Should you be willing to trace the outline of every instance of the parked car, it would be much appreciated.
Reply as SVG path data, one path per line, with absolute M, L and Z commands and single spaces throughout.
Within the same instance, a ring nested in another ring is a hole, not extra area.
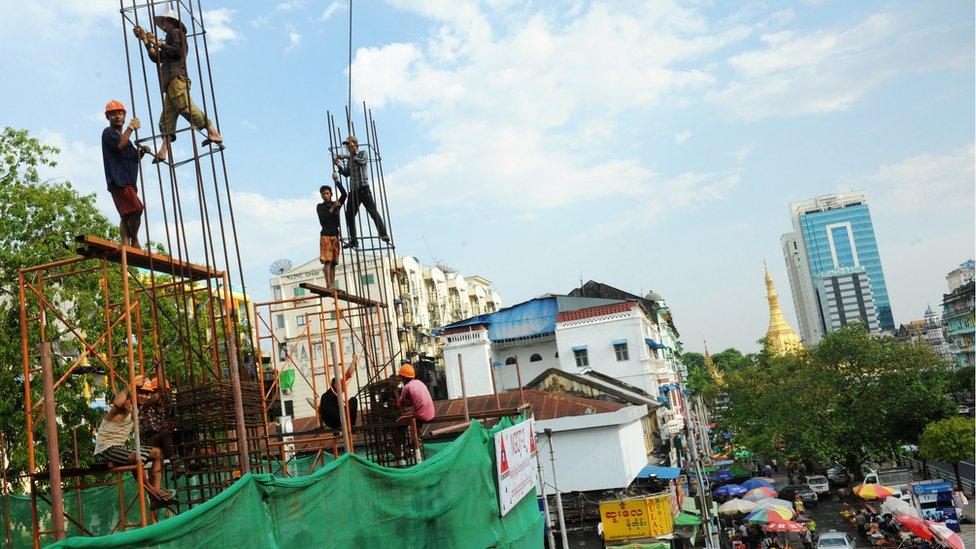
M 792 502 L 798 494 L 804 506 L 817 507 L 819 497 L 808 485 L 804 484 L 802 485 L 788 485 L 779 491 L 779 498 L 788 501 Z
M 817 549 L 855 549 L 855 545 L 854 541 L 847 533 L 834 530 L 831 530 L 826 532 L 821 533 L 817 545 Z
M 845 466 L 836 465 L 827 469 L 826 475 L 830 483 L 836 486 L 845 486 L 850 482 L 851 478 Z
M 830 487 L 827 477 L 820 475 L 805 476 L 806 484 L 817 494 L 818 498 L 829 496 Z
M 969 415 L 971 411 L 970 407 L 969 407 L 965 405 L 959 405 L 957 408 L 957 413 L 960 415 Z

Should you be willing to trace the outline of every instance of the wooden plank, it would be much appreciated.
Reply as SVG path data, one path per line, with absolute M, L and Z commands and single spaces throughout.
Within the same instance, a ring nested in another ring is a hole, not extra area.
M 386 304 L 381 302 L 357 296 L 340 289 L 332 289 L 319 285 L 306 282 L 298 285 L 314 294 L 324 297 L 333 297 L 347 302 L 369 307 L 378 307 L 387 308 Z
M 127 263 L 131 266 L 192 280 L 204 280 L 210 278 L 223 278 L 224 272 L 172 258 L 169 256 L 131 247 L 126 247 Z M 115 262 L 121 262 L 122 248 L 121 244 L 90 235 L 78 235 L 75 239 L 79 244 L 78 253 L 87 257 L 96 257 Z

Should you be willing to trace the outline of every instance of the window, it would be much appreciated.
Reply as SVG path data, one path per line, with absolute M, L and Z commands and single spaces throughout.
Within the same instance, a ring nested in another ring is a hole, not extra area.
M 280 314 L 276 316 L 276 325 L 278 329 L 282 329 L 286 326 L 285 325 L 284 315 Z
M 282 298 L 282 290 L 281 286 L 274 286 L 273 289 L 274 295 L 274 299 L 277 300 L 281 300 Z
M 508 357 L 505 362 L 506 365 L 512 365 L 516 364 L 516 358 L 514 357 Z
M 629 361 L 629 352 L 627 343 L 615 343 L 613 347 L 617 361 Z
M 282 361 L 287 360 L 287 354 L 288 356 L 287 348 L 287 344 L 283 342 L 279 344 L 279 360 Z
M 583 368 L 588 367 L 588 354 L 586 349 L 582 349 L 580 350 L 573 350 L 576 364 L 577 368 Z
M 361 283 L 365 285 L 374 284 L 375 282 L 375 275 L 372 273 L 368 273 L 370 274 L 361 275 Z
M 306 325 L 306 316 L 304 315 L 297 315 L 296 320 L 297 326 L 302 326 Z
M 307 291 L 303 288 L 297 286 L 293 288 L 293 297 L 300 297 L 305 295 Z
M 530 362 L 535 362 L 542 361 L 542 358 L 540 354 L 536 353 L 530 356 Z

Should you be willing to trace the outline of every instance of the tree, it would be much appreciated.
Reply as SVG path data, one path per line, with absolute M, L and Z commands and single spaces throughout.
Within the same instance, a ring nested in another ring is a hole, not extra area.
M 54 165 L 58 149 L 42 144 L 23 130 L 8 128 L 0 132 L 0 365 L 0 390 L 6 398 L 0 400 L 0 429 L 8 446 L 8 475 L 14 477 L 26 471 L 24 392 L 18 282 L 20 268 L 68 258 L 74 256 L 74 236 L 83 233 L 113 238 L 115 229 L 96 208 L 94 195 L 81 195 L 66 181 L 41 181 L 37 168 Z M 97 309 L 98 275 L 91 273 L 67 278 L 44 289 L 48 298 L 73 305 L 64 309 L 65 316 L 84 327 Z M 83 395 L 85 381 L 91 381 L 91 376 L 70 376 L 58 390 L 58 418 L 64 426 L 72 426 L 97 422 L 100 411 L 90 409 Z M 55 344 L 63 344 L 62 352 L 71 352 L 72 338 L 63 333 L 63 328 L 48 318 L 48 339 Z M 62 448 L 71 449 L 70 429 L 62 429 L 59 438 Z M 44 441 L 43 421 L 35 421 L 35 440 Z M 91 442 L 80 437 L 80 452 L 91 454 Z M 44 445 L 38 444 L 39 466 L 46 461 Z M 31 384 L 37 394 L 32 397 L 36 403 L 40 400 L 40 382 Z M 64 365 L 57 362 L 54 366 L 57 375 L 64 371 Z M 31 347 L 32 355 L 36 357 L 37 347 Z
M 972 458 L 974 445 L 976 445 L 976 436 L 974 436 L 974 421 L 961 417 L 953 417 L 930 423 L 926 426 L 919 440 L 919 452 L 925 459 L 947 463 L 952 463 L 958 489 L 963 490 L 959 466 L 960 461 Z
M 974 392 L 974 383 L 976 383 L 976 367 L 972 366 L 966 366 L 953 372 L 951 390 L 954 395 L 961 396 L 972 396 Z
M 867 457 L 888 457 L 902 444 L 917 441 L 925 424 L 950 414 L 951 403 L 947 395 L 948 375 L 945 365 L 927 346 L 904 344 L 892 338 L 871 336 L 861 324 L 852 324 L 829 334 L 815 348 L 778 356 L 767 351 L 742 359 L 726 377 L 730 406 L 723 416 L 722 428 L 735 433 L 735 441 L 760 454 L 781 459 L 839 460 L 855 471 Z

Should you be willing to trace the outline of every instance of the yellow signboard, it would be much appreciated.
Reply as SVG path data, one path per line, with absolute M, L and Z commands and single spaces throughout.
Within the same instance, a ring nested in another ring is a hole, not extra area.
M 604 541 L 612 541 L 651 538 L 671 533 L 674 526 L 668 493 L 649 497 L 600 502 L 600 512 L 603 529 Z

